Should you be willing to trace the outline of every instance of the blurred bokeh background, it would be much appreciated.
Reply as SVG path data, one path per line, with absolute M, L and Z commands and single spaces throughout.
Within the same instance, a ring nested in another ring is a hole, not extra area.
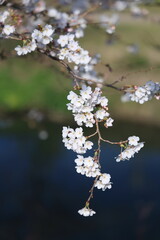
M 160 120 L 159 102 L 155 99 L 142 105 L 133 102 L 122 103 L 120 99 L 121 95 L 114 90 L 104 88 L 104 94 L 108 97 L 111 117 L 115 119 L 114 127 L 105 131 L 103 135 L 112 140 L 121 140 L 133 135 L 138 135 L 145 144 L 145 148 L 130 161 L 120 163 L 116 163 L 114 159 L 120 151 L 117 146 L 102 145 L 102 166 L 105 171 L 111 174 L 114 188 L 105 192 L 96 191 L 92 207 L 97 213 L 94 217 L 85 219 L 76 213 L 83 206 L 91 185 L 91 180 L 75 173 L 74 164 L 75 154 L 65 149 L 62 143 L 61 132 L 63 125 L 75 127 L 71 113 L 66 110 L 66 98 L 73 85 L 72 81 L 58 64 L 38 54 L 31 54 L 24 57 L 0 58 L 0 65 L 0 240 L 76 240 L 81 239 L 88 240 L 92 239 L 127 240 L 160 240 L 160 234 L 160 150 L 159 146 Z M 148 80 L 159 81 L 160 67 L 160 6 L 155 3 L 141 5 L 148 13 L 142 17 L 132 14 L 127 10 L 118 13 L 120 19 L 116 28 L 116 34 L 110 35 L 96 24 L 90 24 L 85 31 L 85 37 L 79 41 L 81 46 L 92 54 L 100 53 L 103 61 L 97 66 L 97 70 L 108 75 L 108 84 L 128 73 L 126 80 L 119 84 L 133 84 L 142 85 Z M 0 49 L 14 52 L 17 41 L 6 41 L 0 40 Z M 108 4 L 104 1 L 106 8 L 99 9 L 92 14 L 92 20 L 97 20 L 100 14 L 109 15 L 116 14 L 108 9 Z M 111 66 L 112 72 L 107 71 L 106 64 Z

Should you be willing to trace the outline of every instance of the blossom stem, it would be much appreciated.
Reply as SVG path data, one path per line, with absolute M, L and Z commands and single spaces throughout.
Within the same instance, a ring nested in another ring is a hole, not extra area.
M 97 131 L 92 134 L 86 137 L 86 139 L 88 139 L 96 135 L 98 132 Z
M 97 176 L 94 181 L 92 186 L 90 190 L 89 189 L 90 194 L 86 202 L 86 205 L 89 205 L 91 198 L 93 198 L 93 194 L 95 185 L 99 177 L 100 176 Z
M 99 141 L 99 148 L 100 146 L 100 141 L 106 142 L 110 144 L 115 144 L 120 145 L 128 142 L 128 140 L 116 142 L 113 142 L 102 138 L 99 127 L 98 121 L 96 118 L 96 125 L 97 131 L 99 138 L 98 143 Z
M 114 142 L 107 140 L 106 140 L 101 137 L 101 139 L 104 143 L 105 142 L 112 144 L 113 144 L 117 145 L 115 144 L 120 145 L 128 142 L 128 140 L 118 142 Z

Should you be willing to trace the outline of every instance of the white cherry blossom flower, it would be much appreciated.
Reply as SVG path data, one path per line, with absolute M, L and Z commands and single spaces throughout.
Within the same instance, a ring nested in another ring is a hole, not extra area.
M 138 153 L 144 145 L 144 143 L 142 142 L 139 143 L 138 141 L 140 140 L 139 137 L 133 136 L 128 138 L 128 143 L 129 143 L 127 148 L 119 154 L 117 158 L 116 159 L 117 162 L 124 161 L 124 160 L 128 160 L 133 157 L 134 157 L 135 153 Z
M 105 97 L 101 97 L 99 101 L 99 102 L 102 107 L 106 107 L 108 104 L 108 99 Z
M 113 125 L 113 124 L 114 121 L 111 117 L 107 119 L 105 123 L 105 126 L 108 127 L 112 127 Z
M 6 35 L 9 35 L 15 32 L 15 27 L 11 25 L 5 25 L 3 29 L 2 33 Z
M 49 37 L 54 33 L 55 29 L 54 30 L 52 26 L 47 24 L 47 26 L 46 24 L 44 28 L 43 29 L 43 33 L 42 31 L 43 36 L 45 36 Z
M 0 23 L 4 23 L 7 18 L 10 14 L 8 11 L 3 11 L 5 12 L 0 12 Z
M 31 35 L 33 39 L 40 43 L 44 44 L 45 45 L 49 44 L 53 39 L 52 36 L 55 30 L 55 29 L 52 28 L 52 26 L 47 24 L 48 25 L 45 25 L 43 29 L 41 31 L 36 29 L 33 31 L 32 35 Z
M 77 159 L 75 159 L 75 164 L 76 162 L 77 166 L 82 166 L 84 162 L 84 157 L 80 155 L 77 155 Z
M 44 36 L 42 37 L 40 42 L 45 45 L 49 44 L 53 39 L 51 38 L 53 37 Z
M 68 128 L 64 127 L 63 126 L 62 135 L 64 144 L 67 149 L 72 149 L 73 151 L 79 153 L 77 154 L 82 154 L 86 152 L 88 148 L 89 150 L 92 149 L 93 143 L 90 141 L 86 141 L 86 137 L 83 136 L 83 129 L 81 128 L 76 128 L 75 130 L 69 127 Z
M 62 48 L 59 53 L 58 56 L 60 60 L 63 60 L 69 56 L 69 50 L 66 48 Z
M 32 41 L 28 43 L 28 44 L 21 47 L 19 44 L 15 49 L 15 50 L 19 56 L 21 55 L 25 55 L 32 52 L 32 51 L 36 51 L 34 50 L 38 47 L 37 46 L 34 40 L 32 40 Z
M 127 93 L 123 96 L 123 100 L 126 96 L 126 100 L 129 100 L 137 102 L 141 104 L 145 103 L 145 102 L 150 100 L 154 97 L 156 97 L 156 95 L 160 93 L 160 83 L 151 81 L 149 81 L 143 86 L 137 87 L 135 91 L 132 93 Z
M 89 157 L 91 156 L 85 158 L 85 157 L 78 155 L 77 154 L 77 158 L 75 160 L 76 165 L 75 169 L 76 167 L 76 172 L 86 176 L 87 177 L 95 177 L 100 175 L 100 171 L 99 164 L 96 163 L 98 162 L 95 162 L 93 157 Z
M 94 162 L 93 163 L 93 158 L 92 157 L 88 157 L 84 159 L 84 166 L 89 167 L 93 166 Z
M 111 177 L 110 174 L 104 173 L 102 174 L 101 174 L 99 178 L 96 182 L 95 185 L 96 188 L 101 189 L 104 191 L 108 188 L 109 189 L 111 189 L 112 186 L 110 181 Z
M 63 47 L 67 45 L 68 43 L 68 36 L 66 35 L 60 35 L 60 36 L 57 41 L 59 45 L 60 43 L 61 47 Z
M 109 113 L 104 110 L 105 109 L 101 109 L 97 111 L 96 114 L 96 118 L 100 120 L 103 120 L 104 118 L 109 116 Z
M 73 41 L 73 40 L 69 42 L 68 46 L 67 46 L 69 50 L 74 51 L 78 50 L 79 48 L 78 42 L 77 41 Z
M 135 153 L 138 153 L 141 149 L 142 148 L 144 147 L 144 143 L 143 142 L 139 142 L 141 143 L 137 143 L 139 144 L 135 146 L 134 149 Z
M 39 41 L 37 42 L 41 42 L 41 40 L 43 36 L 42 32 L 36 29 L 35 29 L 32 34 L 33 35 L 31 35 L 33 39 Z
M 86 141 L 84 145 L 86 149 L 91 150 L 93 145 L 94 144 L 90 141 Z
M 128 140 L 129 145 L 136 146 L 138 145 L 138 140 L 139 142 L 140 138 L 136 136 L 131 136 L 133 137 L 129 137 Z
M 79 214 L 86 217 L 91 216 L 93 216 L 96 212 L 89 208 L 89 207 L 85 207 L 81 209 L 78 211 Z

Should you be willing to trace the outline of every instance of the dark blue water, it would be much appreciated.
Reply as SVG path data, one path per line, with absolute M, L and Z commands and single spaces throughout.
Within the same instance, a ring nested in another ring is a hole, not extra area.
M 76 173 L 74 167 L 74 160 L 76 156 L 72 151 L 66 150 L 61 142 L 61 130 L 62 126 L 50 123 L 43 125 L 43 129 L 47 130 L 49 136 L 47 140 L 39 140 L 38 135 L 39 128 L 38 126 L 33 129 L 28 129 L 27 124 L 16 122 L 11 127 L 0 129 L 0 240 L 95 240 L 99 239 L 118 240 L 160 240 L 160 160 L 159 137 L 160 129 L 124 123 L 120 123 L 115 126 L 114 130 L 107 130 L 107 137 L 111 140 L 117 140 L 124 139 L 131 135 L 139 135 L 142 140 L 146 142 L 145 146 L 135 158 L 124 162 L 116 163 L 114 158 L 119 152 L 119 147 L 104 144 L 102 150 L 102 165 L 103 171 L 112 174 L 113 189 L 104 191 L 96 190 L 91 206 L 98 214 L 90 218 L 84 218 L 77 214 L 78 210 L 83 207 L 88 195 L 92 182 L 90 178 L 86 178 Z

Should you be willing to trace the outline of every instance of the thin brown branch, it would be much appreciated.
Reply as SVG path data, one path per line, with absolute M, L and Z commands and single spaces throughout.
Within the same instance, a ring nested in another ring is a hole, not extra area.
M 48 53 L 43 50 L 39 49 L 38 51 L 44 54 L 53 60 L 54 60 L 58 62 L 66 68 L 66 69 L 73 79 L 74 81 L 75 79 L 87 82 L 91 82 L 95 84 L 97 83 L 95 81 L 91 79 L 87 79 L 79 76 L 75 74 L 71 67 L 64 61 L 59 59 L 58 57 L 52 56 Z M 103 86 L 107 87 L 112 88 L 119 91 L 124 91 L 123 88 L 119 88 L 115 86 L 112 86 L 112 84 L 102 83 Z
M 86 137 L 88 139 L 96 135 L 98 132 L 96 130 L 96 132 Z
M 100 141 L 101 141 L 111 144 L 119 145 L 124 144 L 128 142 L 128 140 L 116 142 L 113 142 L 102 138 L 99 127 L 99 123 L 97 119 L 96 120 L 96 125 L 97 131 L 99 138 L 99 142 L 98 140 L 99 146 L 100 148 Z
M 90 201 L 93 197 L 94 188 L 97 181 L 99 177 L 98 175 L 95 179 L 93 184 L 90 190 L 89 189 L 90 194 L 86 202 L 86 206 L 88 206 L 90 202 Z
M 128 140 L 116 142 L 114 142 L 104 139 L 101 137 L 101 140 L 104 142 L 106 142 L 110 144 L 115 144 L 119 145 L 124 144 L 128 142 Z
M 90 13 L 94 11 L 101 6 L 101 3 L 97 3 L 99 4 L 96 4 L 90 8 L 86 11 L 79 15 L 79 18 L 83 18 L 89 14 Z
M 160 67 L 151 66 L 150 68 L 149 66 L 149 68 L 136 71 L 125 73 L 127 74 L 123 75 L 118 79 L 111 83 L 111 85 L 116 85 L 118 83 L 123 81 L 124 80 L 125 80 L 131 75 L 139 73 L 145 73 L 149 72 L 153 70 L 160 69 Z

